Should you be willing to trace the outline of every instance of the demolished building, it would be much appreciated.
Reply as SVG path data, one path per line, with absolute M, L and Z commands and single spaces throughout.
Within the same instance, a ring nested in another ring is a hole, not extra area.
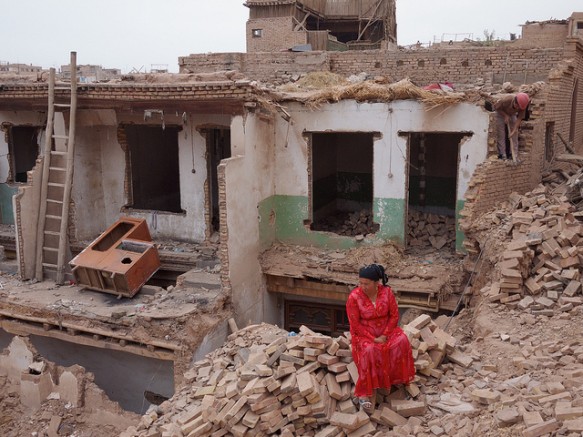
M 227 319 L 233 314 L 239 326 L 265 321 L 293 330 L 303 324 L 330 335 L 348 329 L 342 308 L 360 262 L 400 258 L 404 249 L 415 247 L 412 229 L 443 215 L 447 232 L 454 235 L 440 246 L 451 252 L 480 251 L 472 242 L 466 242 L 460 218 L 470 221 L 506 198 L 512 191 L 525 192 L 535 187 L 555 155 L 583 150 L 583 87 L 578 83 L 583 74 L 582 14 L 559 23 L 526 23 L 521 40 L 493 45 L 455 45 L 410 51 L 394 48 L 394 2 L 362 2 L 362 11 L 346 14 L 351 27 L 386 29 L 379 50 L 275 52 L 257 44 L 256 29 L 262 29 L 261 38 L 271 37 L 264 24 L 282 16 L 302 38 L 279 42 L 271 50 L 308 44 L 314 23 L 328 23 L 326 41 L 342 27 L 325 2 L 249 1 L 248 52 L 181 56 L 179 75 L 126 76 L 112 82 L 80 84 L 68 232 L 70 251 L 76 253 L 122 216 L 147 220 L 154 241 L 159 242 L 162 268 L 154 279 L 178 281 L 176 289 L 139 293 L 145 301 L 116 303 L 104 298 L 101 309 L 77 311 L 47 301 L 40 286 L 29 300 L 16 293 L 2 297 L 3 330 L 165 361 L 175 384 L 179 384 L 186 366 L 225 339 Z M 39 155 L 47 119 L 48 86 L 45 82 L 8 82 L 0 87 L 0 123 L 5 134 L 0 140 L 0 199 L 2 224 L 15 227 L 2 233 L 1 243 L 16 256 L 21 280 L 33 279 L 37 270 L 37 225 L 43 155 Z M 456 308 L 465 277 L 459 262 L 451 269 L 424 256 L 391 270 L 391 280 L 401 305 L 435 311 Z M 532 98 L 532 118 L 524 123 L 520 138 L 520 166 L 495 160 L 495 129 L 492 115 L 482 108 L 482 102 L 502 92 L 505 82 L 514 90 L 523 85 Z M 363 72 L 377 81 L 339 85 L 333 89 L 307 89 L 309 74 L 322 74 L 343 78 Z M 364 212 L 368 227 L 349 236 L 333 221 L 320 228 L 326 218 Z M 459 93 L 435 94 L 413 85 L 453 82 Z M 80 291 L 72 287 L 64 292 L 69 302 L 78 300 L 89 306 L 102 298 L 74 297 Z M 71 129 L 63 112 L 55 119 L 55 133 L 63 136 Z M 386 8 L 384 17 L 362 15 L 363 6 Z M 60 102 L 70 101 L 69 87 L 54 92 Z M 56 138 L 54 152 L 65 151 L 65 143 Z

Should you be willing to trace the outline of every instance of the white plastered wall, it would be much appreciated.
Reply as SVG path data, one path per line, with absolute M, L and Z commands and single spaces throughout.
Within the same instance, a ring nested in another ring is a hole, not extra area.
M 5 123 L 9 123 L 15 126 L 44 126 L 46 122 L 46 114 L 41 112 L 25 111 L 0 111 L 0 124 Z M 6 183 L 9 173 L 9 147 L 3 132 L 0 136 L 0 183 Z M 38 138 L 41 152 L 44 144 L 44 131 L 42 131 Z
M 342 101 L 338 103 L 323 105 L 318 111 L 311 111 L 296 102 L 287 106 L 292 118 L 292 125 L 288 128 L 288 123 L 279 117 L 276 130 L 275 183 L 275 193 L 279 195 L 307 196 L 309 187 L 308 178 L 308 151 L 303 132 L 378 132 L 382 135 L 374 142 L 374 160 L 373 169 L 374 197 L 379 198 L 406 199 L 406 172 L 407 140 L 406 136 L 400 136 L 398 132 L 469 132 L 473 135 L 461 145 L 459 157 L 457 201 L 463 199 L 470 179 L 477 165 L 487 158 L 487 143 L 488 115 L 479 107 L 469 103 L 444 106 L 429 110 L 423 104 L 413 100 L 404 100 L 387 103 L 366 103 L 360 104 L 354 101 Z
M 251 114 L 246 117 L 234 117 L 232 125 L 231 136 L 233 157 L 224 161 L 225 170 L 227 201 L 228 241 L 229 265 L 229 277 L 231 284 L 236 321 L 241 326 L 262 321 L 275 323 L 278 319 L 278 313 L 269 310 L 274 306 L 273 297 L 266 293 L 260 264 L 258 259 L 260 252 L 260 243 L 258 223 L 258 206 L 261 201 L 273 195 L 273 154 L 274 128 L 272 120 L 265 120 Z
M 92 205 L 84 210 L 77 209 L 76 224 L 77 238 L 82 239 L 94 238 L 123 215 L 146 219 L 153 238 L 167 238 L 195 242 L 204 240 L 206 230 L 204 185 L 207 178 L 206 147 L 206 139 L 196 128 L 202 126 L 230 127 L 231 116 L 221 116 L 189 114 L 184 117 L 180 114 L 165 114 L 163 122 L 167 125 L 181 126 L 182 130 L 178 134 L 180 184 L 181 206 L 185 213 L 178 214 L 159 211 L 147 211 L 124 209 L 127 200 L 124 189 L 126 165 L 126 155 L 118 141 L 117 132 L 118 123 L 161 125 L 162 121 L 159 115 L 154 113 L 152 118 L 145 122 L 142 114 L 117 114 L 112 111 L 90 111 L 78 120 L 78 146 L 76 154 L 76 172 L 74 190 L 74 199 L 80 205 Z

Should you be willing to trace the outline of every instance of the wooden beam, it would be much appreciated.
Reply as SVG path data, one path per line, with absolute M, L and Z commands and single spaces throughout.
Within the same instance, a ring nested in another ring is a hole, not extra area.
M 157 350 L 152 350 L 146 347 L 131 345 L 122 345 L 105 339 L 101 340 L 94 337 L 88 337 L 76 332 L 77 335 L 72 335 L 65 331 L 53 329 L 48 331 L 44 329 L 30 324 L 12 320 L 0 320 L 0 327 L 4 330 L 14 335 L 24 336 L 35 335 L 44 337 L 53 338 L 71 343 L 99 348 L 124 352 L 151 358 L 169 361 L 174 361 L 176 357 L 174 353 Z

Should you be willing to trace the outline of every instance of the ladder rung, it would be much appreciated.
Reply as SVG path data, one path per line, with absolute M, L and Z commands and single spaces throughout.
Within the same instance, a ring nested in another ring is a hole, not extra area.
M 48 215 L 47 213 L 46 218 L 61 220 L 61 216 L 52 215 Z
M 46 263 L 42 263 L 43 268 L 44 267 L 55 268 L 58 266 L 56 264 Z
M 63 201 L 52 199 L 47 199 L 47 203 L 48 202 L 59 204 L 63 204 Z
M 45 229 L 44 234 L 47 235 L 52 235 L 56 236 L 60 235 L 60 232 L 50 231 L 46 231 Z
M 49 170 L 62 171 L 66 171 L 66 169 L 65 168 L 57 167 L 49 167 Z
M 68 139 L 68 136 L 64 135 L 52 135 L 52 138 L 57 139 Z
M 57 155 L 62 156 L 67 154 L 67 152 L 65 151 L 51 151 L 51 155 Z
M 58 252 L 58 249 L 54 248 L 48 247 L 43 246 L 43 250 L 45 250 L 51 252 Z
M 48 185 L 51 186 L 60 187 L 64 187 L 65 185 L 66 184 L 59 183 L 49 182 Z
M 56 107 L 71 107 L 71 105 L 70 104 L 56 103 L 53 105 Z

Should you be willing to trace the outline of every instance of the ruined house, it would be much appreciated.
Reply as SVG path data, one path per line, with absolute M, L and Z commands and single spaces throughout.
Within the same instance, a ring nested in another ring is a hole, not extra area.
M 460 253 L 480 250 L 465 242 L 460 219 L 470 220 L 507 198 L 512 191 L 524 192 L 534 187 L 554 157 L 567 151 L 583 152 L 583 89 L 578 80 L 583 77 L 582 13 L 574 13 L 567 21 L 524 24 L 522 39 L 496 44 L 459 44 L 400 51 L 395 46 L 394 2 L 248 1 L 250 16 L 247 28 L 248 52 L 181 56 L 179 75 L 129 76 L 111 83 L 79 84 L 73 179 L 67 230 L 70 251 L 75 254 L 121 216 L 145 219 L 161 249 L 162 268 L 154 279 L 179 282 L 173 293 L 156 292 L 156 311 L 147 309 L 152 300 L 116 312 L 113 303 L 104 299 L 105 313 L 63 313 L 61 308 L 5 301 L 3 329 L 10 333 L 29 334 L 165 362 L 165 368 L 177 385 L 187 364 L 225 339 L 227 318 L 232 314 L 240 325 L 264 321 L 292 329 L 302 322 L 329 334 L 347 329 L 342 307 L 358 266 L 341 262 L 345 251 L 383 247 L 389 242 L 402 249 L 411 247 L 418 214 L 444 215 L 454 237 L 447 250 Z M 0 183 L 0 213 L 5 229 L 0 240 L 17 258 L 20 278 L 32 280 L 39 268 L 37 230 L 43 156 L 40 152 L 47 120 L 47 83 L 11 81 L 0 86 Z M 532 93 L 532 118 L 523 124 L 520 139 L 520 166 L 496 160 L 494 118 L 481 104 L 509 82 Z M 461 287 L 465 273 L 442 265 L 422 265 L 422 258 L 402 272 L 391 272 L 391 281 L 402 305 L 435 311 L 455 308 L 458 296 L 441 297 L 451 275 Z M 275 87 L 321 71 L 344 77 L 364 73 L 417 91 L 395 98 L 396 87 L 388 97 L 377 90 L 360 99 L 355 87 L 342 98 L 321 94 L 317 106 L 299 90 L 277 91 Z M 467 93 L 433 106 L 407 78 L 419 86 L 448 81 Z M 330 220 L 339 215 L 363 213 L 373 224 L 358 235 L 346 235 Z M 56 114 L 55 132 L 63 137 L 70 128 L 67 111 Z M 71 90 L 61 83 L 54 94 L 58 102 L 69 102 Z M 326 260 L 303 252 L 303 247 L 329 251 Z M 280 28 L 285 21 L 284 40 L 273 41 L 272 28 Z M 66 145 L 56 137 L 52 151 L 64 153 Z M 171 298 L 180 311 L 160 307 Z M 287 50 L 310 44 L 299 52 Z

